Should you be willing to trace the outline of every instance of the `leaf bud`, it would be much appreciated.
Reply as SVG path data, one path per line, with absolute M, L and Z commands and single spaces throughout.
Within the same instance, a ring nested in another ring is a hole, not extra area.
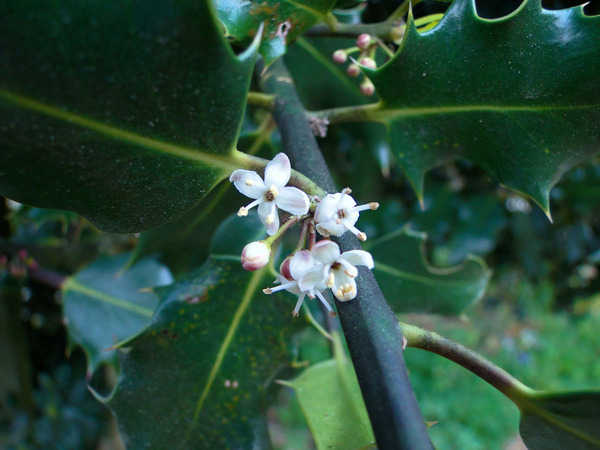
M 255 241 L 246 245 L 242 251 L 241 256 L 241 262 L 244 269 L 248 271 L 255 271 L 265 266 L 269 262 L 271 251 L 270 247 L 263 241 Z
M 339 64 L 343 64 L 347 59 L 347 55 L 345 51 L 340 49 L 335 51 L 332 56 L 333 61 Z
M 366 49 L 370 46 L 371 42 L 371 37 L 369 34 L 363 33 L 358 36 L 356 42 L 357 46 L 361 49 Z

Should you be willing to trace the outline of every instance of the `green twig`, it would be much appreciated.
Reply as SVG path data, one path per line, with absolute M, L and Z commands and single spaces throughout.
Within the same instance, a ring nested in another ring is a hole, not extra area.
M 487 382 L 512 400 L 515 401 L 534 391 L 501 368 L 477 353 L 434 332 L 425 330 L 410 324 L 400 323 L 404 335 L 407 340 L 407 346 L 430 351 L 446 358 L 462 366 Z
M 274 96 L 267 94 L 259 92 L 248 92 L 247 97 L 247 103 L 250 105 L 255 106 L 269 110 L 272 110 L 274 106 Z

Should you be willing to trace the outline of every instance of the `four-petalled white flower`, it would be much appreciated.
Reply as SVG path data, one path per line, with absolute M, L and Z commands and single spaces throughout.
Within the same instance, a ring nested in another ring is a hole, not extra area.
M 321 275 L 321 282 L 331 289 L 335 297 L 340 301 L 348 301 L 354 299 L 357 294 L 357 288 L 355 279 L 358 274 L 357 265 L 361 265 L 365 266 L 369 269 L 373 269 L 374 263 L 372 256 L 369 252 L 361 250 L 352 250 L 341 253 L 337 244 L 332 241 L 326 239 L 318 242 L 314 245 L 311 251 L 313 258 L 322 264 Z
M 298 188 L 286 186 L 291 176 L 291 166 L 288 157 L 283 153 L 278 153 L 267 165 L 265 169 L 264 180 L 255 172 L 241 169 L 236 170 L 230 175 L 230 180 L 241 193 L 253 199 L 251 203 L 240 208 L 238 212 L 238 216 L 246 216 L 249 209 L 258 206 L 258 214 L 261 221 L 266 227 L 269 235 L 276 233 L 279 228 L 279 219 L 277 207 L 293 215 L 303 215 L 308 212 L 310 204 L 308 196 Z
M 321 292 L 326 289 L 325 280 L 323 277 L 323 266 L 313 255 L 309 250 L 302 250 L 296 252 L 292 257 L 286 258 L 282 264 L 276 282 L 280 283 L 279 285 L 271 288 L 264 289 L 263 293 L 270 294 L 283 290 L 296 294 L 298 299 L 292 314 L 293 316 L 297 316 L 306 296 L 310 298 L 317 297 L 323 304 L 329 312 L 333 312 L 332 308 Z
M 339 193 L 333 194 L 328 194 L 319 203 L 316 208 L 314 217 L 317 231 L 322 235 L 326 237 L 332 236 L 340 236 L 347 231 L 352 232 L 359 240 L 366 241 L 366 234 L 355 227 L 360 212 L 366 210 L 374 210 L 378 208 L 379 204 L 375 202 L 357 206 L 356 202 L 353 197 L 348 194 L 351 192 L 348 188 Z

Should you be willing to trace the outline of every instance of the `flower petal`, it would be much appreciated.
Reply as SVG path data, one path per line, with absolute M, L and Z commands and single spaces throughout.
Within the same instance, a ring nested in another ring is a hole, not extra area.
M 347 301 L 351 300 L 355 298 L 357 294 L 357 288 L 355 280 L 347 275 L 340 271 L 337 270 L 334 285 L 332 289 L 334 296 L 340 301 Z
M 347 230 L 343 223 L 337 223 L 337 221 L 333 219 L 319 223 L 316 226 L 317 231 L 323 236 L 327 237 L 331 235 L 336 236 L 340 236 L 346 232 Z
M 230 176 L 229 181 L 232 182 L 239 191 L 246 196 L 251 198 L 256 199 L 262 196 L 266 189 L 264 182 L 256 172 L 240 169 L 233 172 Z
M 345 209 L 349 210 L 356 206 L 356 202 L 353 197 L 347 194 L 341 194 L 337 207 L 339 209 Z
M 302 250 L 297 252 L 291 257 L 289 265 L 289 271 L 293 279 L 299 280 L 307 273 L 315 267 L 316 262 L 309 250 Z
M 323 223 L 328 221 L 336 217 L 338 208 L 337 207 L 342 195 L 343 194 L 337 193 L 335 194 L 327 194 L 318 204 L 315 211 L 315 219 L 316 223 Z
M 315 289 L 319 290 L 325 288 L 326 280 L 327 268 L 320 265 L 315 266 L 309 271 L 298 281 L 298 285 L 301 291 L 305 292 L 309 292 Z
M 307 213 L 310 205 L 310 201 L 307 195 L 300 189 L 293 187 L 284 187 L 279 192 L 275 200 L 277 207 L 293 215 L 303 215 Z
M 325 239 L 318 242 L 314 245 L 311 251 L 312 254 L 315 259 L 325 265 L 329 265 L 336 261 L 340 254 L 340 250 L 337 244 L 330 240 Z
M 265 183 L 267 187 L 274 185 L 278 188 L 285 186 L 289 181 L 291 174 L 291 167 L 289 159 L 284 153 L 279 153 L 268 163 L 265 169 Z
M 347 251 L 340 256 L 349 263 L 355 266 L 360 265 L 366 266 L 369 270 L 374 268 L 374 263 L 372 255 L 368 252 L 363 250 L 353 250 Z
M 275 203 L 271 201 L 272 202 L 265 202 L 261 203 L 258 207 L 258 214 L 261 221 L 266 227 L 268 235 L 273 235 L 279 228 L 279 218 L 276 207 Z

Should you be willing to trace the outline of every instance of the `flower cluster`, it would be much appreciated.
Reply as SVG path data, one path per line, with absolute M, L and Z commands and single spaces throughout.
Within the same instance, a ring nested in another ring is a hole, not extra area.
M 318 298 L 329 311 L 334 312 L 323 294 L 328 288 L 339 301 L 349 301 L 357 296 L 356 278 L 358 274 L 357 266 L 374 267 L 373 257 L 368 252 L 361 250 L 341 252 L 339 246 L 328 238 L 332 236 L 340 236 L 348 231 L 362 241 L 366 240 L 366 234 L 355 227 L 361 211 L 378 209 L 379 203 L 373 202 L 358 206 L 348 187 L 341 192 L 310 199 L 306 193 L 295 187 L 287 186 L 291 176 L 291 165 L 287 156 L 281 152 L 267 164 L 263 180 L 255 171 L 235 170 L 229 179 L 241 193 L 253 199 L 251 203 L 238 209 L 238 216 L 246 216 L 251 208 L 258 206 L 258 215 L 270 237 L 262 241 L 251 242 L 244 247 L 241 258 L 243 268 L 252 271 L 264 267 L 270 260 L 272 243 L 297 223 L 303 224 L 297 251 L 283 260 L 276 281 L 277 285 L 263 290 L 267 295 L 282 290 L 293 293 L 298 299 L 292 314 L 297 316 L 305 298 Z M 280 227 L 278 208 L 290 214 L 289 219 Z M 324 238 L 317 241 L 317 232 Z

